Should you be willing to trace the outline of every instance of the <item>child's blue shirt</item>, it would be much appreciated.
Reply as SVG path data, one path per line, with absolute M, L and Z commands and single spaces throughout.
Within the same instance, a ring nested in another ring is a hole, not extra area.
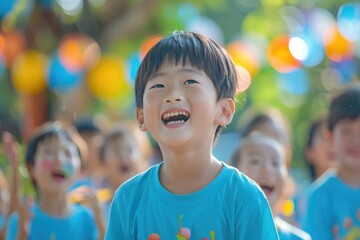
M 201 239 L 216 239 L 237 240 L 241 239 L 254 240 L 264 239 L 269 240 L 278 239 L 277 233 L 269 205 L 263 193 L 256 183 L 234 168 L 223 163 L 223 168 L 216 178 L 204 188 L 194 193 L 181 195 L 169 193 L 159 182 L 159 170 L 162 163 L 152 167 L 145 172 L 136 176 L 122 185 L 116 192 L 111 206 L 108 227 L 105 240 L 160 239 L 176 239 L 180 240 Z
M 323 178 L 316 182 L 316 184 L 309 196 L 306 213 L 303 225 L 304 230 L 308 232 L 312 237 L 313 240 L 336 239 L 360 239 L 360 188 L 351 187 L 344 182 L 333 172 L 332 174 L 328 174 L 327 178 Z
M 90 210 L 83 206 L 77 204 L 73 205 L 72 214 L 66 217 L 56 217 L 50 216 L 41 210 L 37 204 L 33 204 L 31 209 L 32 213 L 32 217 L 29 228 L 29 240 L 71 240 L 78 239 L 91 240 L 98 239 L 98 232 L 94 217 Z M 18 214 L 14 213 L 10 217 L 6 235 L 6 240 L 13 240 L 17 239 L 18 229 Z
M 311 236 L 302 230 L 290 224 L 279 217 L 275 217 L 275 222 L 280 240 L 311 240 Z

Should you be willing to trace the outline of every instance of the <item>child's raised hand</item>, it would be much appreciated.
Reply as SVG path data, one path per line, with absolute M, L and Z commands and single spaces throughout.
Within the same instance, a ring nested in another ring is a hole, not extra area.
M 17 141 L 14 136 L 10 133 L 8 132 L 4 132 L 2 135 L 2 139 L 3 151 L 6 157 L 12 166 L 17 166 L 19 163 L 19 145 Z
M 105 226 L 102 214 L 101 206 L 96 194 L 95 193 L 92 189 L 86 186 L 80 186 L 69 193 L 70 200 L 75 203 L 79 203 L 82 204 L 87 205 L 93 210 L 96 223 L 98 227 L 99 231 L 99 239 L 103 239 L 105 235 Z

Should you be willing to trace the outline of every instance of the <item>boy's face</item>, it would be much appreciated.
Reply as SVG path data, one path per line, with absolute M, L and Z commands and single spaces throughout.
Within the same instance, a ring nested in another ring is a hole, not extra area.
M 234 111 L 234 103 L 232 99 L 224 99 L 217 102 L 217 97 L 216 90 L 211 79 L 202 71 L 190 66 L 174 65 L 165 65 L 158 72 L 150 76 L 145 88 L 143 102 L 143 108 L 137 108 L 137 119 L 142 131 L 148 130 L 157 142 L 171 146 L 179 146 L 185 143 L 190 143 L 193 147 L 201 141 L 207 141 L 212 145 L 215 130 L 218 125 L 225 125 L 230 122 Z
M 340 168 L 351 169 L 353 170 L 357 168 L 360 172 L 360 117 L 359 117 L 355 119 L 344 119 L 339 121 L 335 126 L 332 133 L 332 146 L 334 150 L 335 156 L 338 162 Z
M 285 162 L 285 158 L 284 153 L 280 151 L 269 143 L 259 142 L 252 142 L 246 144 L 241 151 L 240 156 L 240 161 L 237 167 L 239 170 L 252 179 L 261 187 L 267 198 L 272 209 L 275 209 L 279 199 L 283 196 L 284 192 L 287 175 L 287 170 Z
M 40 191 L 51 193 L 66 192 L 80 170 L 80 158 L 78 150 L 74 144 L 63 136 L 58 135 L 46 138 L 38 144 L 37 150 L 35 156 L 35 161 L 34 166 L 30 169 L 30 173 L 35 180 Z
M 124 182 L 139 172 L 136 165 L 140 160 L 139 150 L 131 139 L 127 139 L 126 137 L 118 137 L 111 140 L 107 146 L 105 152 L 104 158 L 105 162 L 105 166 L 107 174 L 111 183 L 120 186 Z

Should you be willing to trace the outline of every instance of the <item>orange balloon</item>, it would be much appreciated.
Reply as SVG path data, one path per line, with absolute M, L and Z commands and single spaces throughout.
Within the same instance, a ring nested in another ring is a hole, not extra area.
M 99 45 L 94 40 L 87 36 L 83 34 L 77 33 L 72 33 L 67 35 L 61 40 L 58 52 L 61 63 L 65 66 L 65 68 L 71 72 L 78 72 L 83 70 L 88 69 L 96 65 L 100 58 L 101 53 Z
M 228 52 L 235 64 L 243 67 L 249 72 L 251 76 L 255 76 L 259 69 L 260 61 L 252 50 L 244 44 L 238 41 L 233 42 L 226 46 L 226 48 Z
M 27 94 L 37 94 L 43 92 L 46 88 L 46 77 L 47 63 L 48 61 L 46 55 L 40 53 L 33 50 L 29 50 L 23 54 L 18 57 L 15 61 L 12 67 L 12 72 L 11 70 L 13 84 L 15 89 L 20 93 Z
M 162 36 L 154 35 L 149 37 L 141 44 L 139 52 L 140 54 L 140 58 L 143 59 L 150 49 L 155 45 L 163 38 Z
M 236 66 L 239 76 L 239 77 L 236 90 L 238 92 L 245 92 L 249 87 L 251 83 L 251 77 L 249 72 L 244 67 L 240 66 Z
M 286 73 L 294 70 L 300 67 L 300 62 L 293 57 L 289 49 L 290 36 L 280 36 L 276 38 L 269 44 L 267 51 L 267 57 L 270 64 L 273 68 L 279 72 Z
M 6 67 L 10 67 L 18 56 L 25 51 L 26 47 L 26 41 L 23 35 L 20 31 L 14 30 L 16 31 L 3 32 L 2 34 L 4 39 L 4 43 L 5 49 L 4 48 L 5 59 L 5 63 Z
M 333 61 L 336 62 L 341 62 L 341 61 L 350 57 L 354 51 L 354 45 L 341 35 L 337 27 L 337 25 L 334 25 L 334 26 L 328 29 L 324 35 L 323 38 L 325 48 L 325 52 L 328 58 Z
M 125 62 L 123 59 L 119 59 L 112 57 L 108 56 L 102 58 L 96 66 L 88 72 L 87 77 L 87 84 L 92 94 L 97 97 L 104 100 L 108 100 L 118 98 L 126 91 L 128 90 L 130 86 L 127 79 Z

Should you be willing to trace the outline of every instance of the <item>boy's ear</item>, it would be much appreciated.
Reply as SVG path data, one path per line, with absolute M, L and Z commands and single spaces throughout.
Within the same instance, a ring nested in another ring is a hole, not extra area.
M 223 99 L 217 104 L 220 104 L 220 110 L 216 118 L 216 123 L 221 126 L 225 126 L 229 124 L 232 120 L 235 110 L 235 105 L 234 100 L 230 98 L 225 98 L 227 99 Z
M 143 131 L 147 131 L 145 124 L 144 119 L 143 109 L 138 107 L 136 109 L 136 119 L 138 123 L 139 127 L 140 130 Z

